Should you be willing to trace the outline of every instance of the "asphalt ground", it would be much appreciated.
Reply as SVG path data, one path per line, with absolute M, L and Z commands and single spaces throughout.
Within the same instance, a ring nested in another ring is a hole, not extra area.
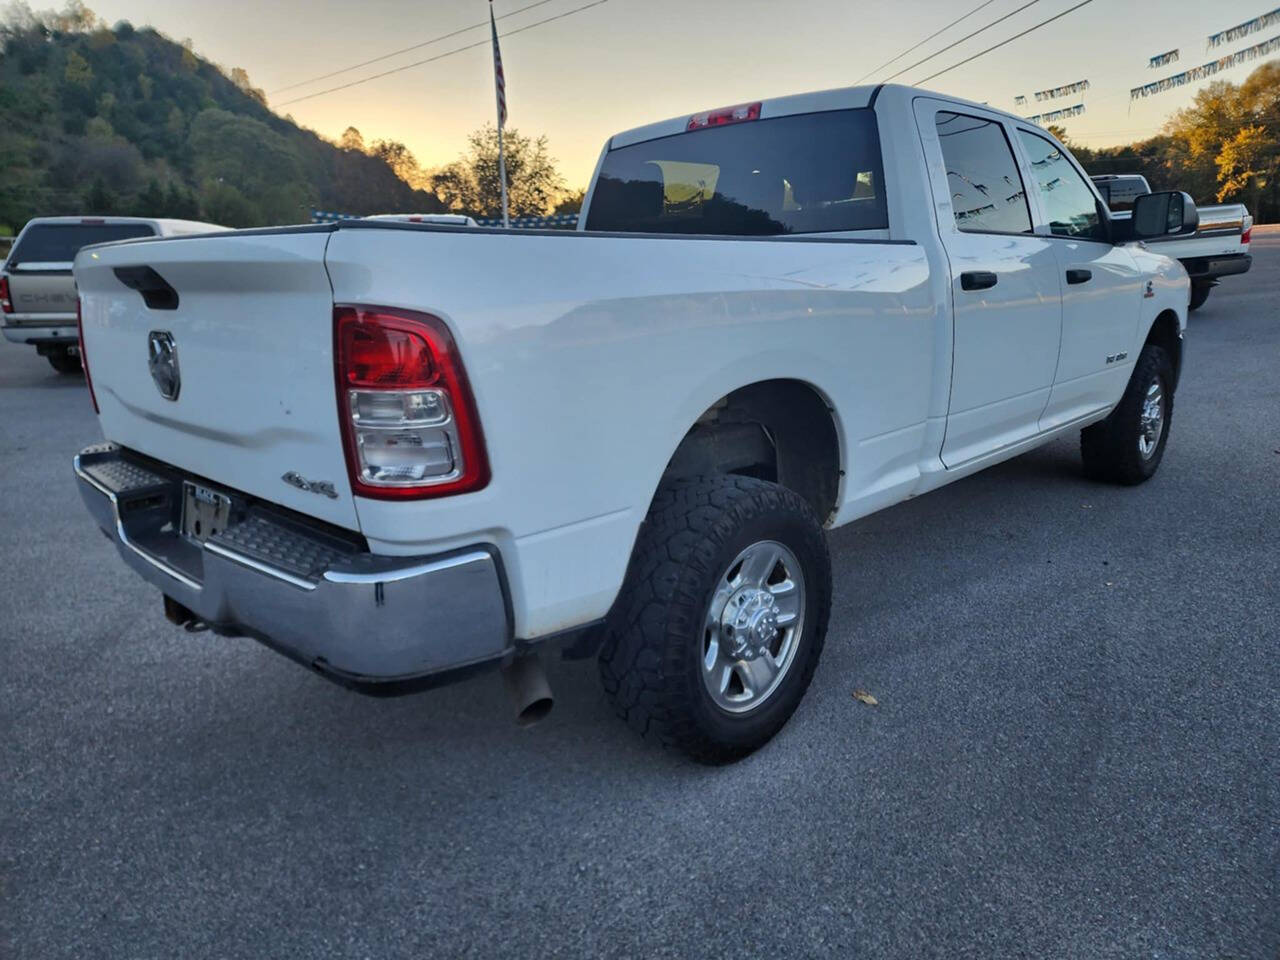
M 709 770 L 641 743 L 610 713 L 590 661 L 552 665 L 558 707 L 541 727 L 516 729 L 495 676 L 403 700 L 378 701 L 345 692 L 251 641 L 185 633 L 164 622 L 158 593 L 129 572 L 89 519 L 74 488 L 69 458 L 100 435 L 82 383 L 57 375 L 31 350 L 0 344 L 0 956 L 7 958 L 729 956 L 1277 958 L 1280 938 L 1280 233 L 1258 231 L 1253 272 L 1226 280 L 1193 319 L 1167 454 L 1158 476 L 1141 488 L 1119 489 L 1083 480 L 1075 439 L 1044 448 L 832 534 L 837 596 L 824 660 L 798 713 L 770 746 L 735 766 Z M 853 699 L 855 688 L 874 694 L 878 707 Z

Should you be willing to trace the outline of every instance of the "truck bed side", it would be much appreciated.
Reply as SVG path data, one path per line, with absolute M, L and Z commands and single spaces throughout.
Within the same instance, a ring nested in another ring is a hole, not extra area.
M 622 577 L 632 542 L 661 474 L 683 436 L 703 412 L 731 390 L 762 380 L 791 378 L 810 385 L 834 408 L 844 460 L 843 508 L 884 488 L 910 485 L 918 475 L 925 421 L 945 412 L 946 396 L 934 396 L 933 372 L 942 329 L 923 249 L 911 243 L 810 240 L 751 240 L 514 234 L 472 231 L 343 229 L 334 234 L 325 257 L 336 301 L 406 307 L 437 315 L 452 327 L 474 391 L 494 476 L 486 489 L 466 496 L 402 503 L 357 499 L 360 528 L 375 551 L 406 554 L 459 545 L 482 528 L 517 566 L 507 561 L 519 636 L 534 636 L 604 614 Z

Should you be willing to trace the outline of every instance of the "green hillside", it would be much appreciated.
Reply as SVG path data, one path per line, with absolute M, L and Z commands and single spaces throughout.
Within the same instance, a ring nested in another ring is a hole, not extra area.
M 34 216 L 66 214 L 123 214 L 199 218 L 235 227 L 304 222 L 311 207 L 357 213 L 441 210 L 435 194 L 413 187 L 399 177 L 384 157 L 396 158 L 395 144 L 381 144 L 383 156 L 355 148 L 342 148 L 270 111 L 242 70 L 226 71 L 152 29 L 135 29 L 125 21 L 108 28 L 82 6 L 73 3 L 64 13 L 34 15 L 19 5 L 0 27 L 0 236 Z

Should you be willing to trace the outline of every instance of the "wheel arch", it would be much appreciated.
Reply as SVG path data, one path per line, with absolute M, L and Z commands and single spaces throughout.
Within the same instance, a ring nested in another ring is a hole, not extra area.
M 1158 345 L 1170 355 L 1174 368 L 1174 386 L 1176 387 L 1181 375 L 1183 346 L 1182 325 L 1176 312 L 1171 309 L 1166 309 L 1156 316 L 1149 328 L 1143 345 Z
M 683 433 L 668 458 L 659 483 L 669 479 L 716 473 L 739 474 L 777 482 L 804 497 L 824 525 L 834 515 L 839 505 L 845 469 L 842 428 L 833 402 L 821 388 L 807 380 L 787 376 L 756 381 L 733 389 L 707 404 Z

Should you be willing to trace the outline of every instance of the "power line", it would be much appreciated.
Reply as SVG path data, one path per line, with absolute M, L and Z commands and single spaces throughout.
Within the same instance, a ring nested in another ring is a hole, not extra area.
M 491 44 L 491 40 L 487 38 L 476 42 L 453 49 L 437 55 L 376 74 L 282 102 L 274 106 L 282 107 L 359 85 L 416 67 L 431 63 L 462 52 Z M 594 1 L 557 15 L 540 20 L 500 35 L 500 38 L 505 38 L 572 15 L 607 2 L 609 0 L 592 0 Z
M 978 35 L 983 32 L 1016 15 L 1039 1 L 1040 0 L 1030 0 L 1028 2 L 977 30 L 942 48 L 926 57 L 888 77 L 884 82 L 888 82 L 903 74 L 912 70 L 926 62 Z
M 1017 34 L 932 75 L 916 82 L 916 85 L 922 84 L 953 70 L 1028 34 L 1092 2 L 1092 0 L 1082 0 L 1084 1 Z
M 324 74 L 269 91 L 270 96 L 373 64 L 422 48 L 480 27 L 488 26 L 489 21 L 482 21 L 404 48 Z M 538 1 L 501 15 L 495 18 L 501 20 L 554 1 L 552 0 L 536 0 Z
M 865 74 L 856 80 L 854 85 L 860 84 L 869 77 L 879 72 L 943 33 L 960 22 L 978 12 L 996 0 L 986 0 L 981 4 L 922 40 L 906 50 Z

